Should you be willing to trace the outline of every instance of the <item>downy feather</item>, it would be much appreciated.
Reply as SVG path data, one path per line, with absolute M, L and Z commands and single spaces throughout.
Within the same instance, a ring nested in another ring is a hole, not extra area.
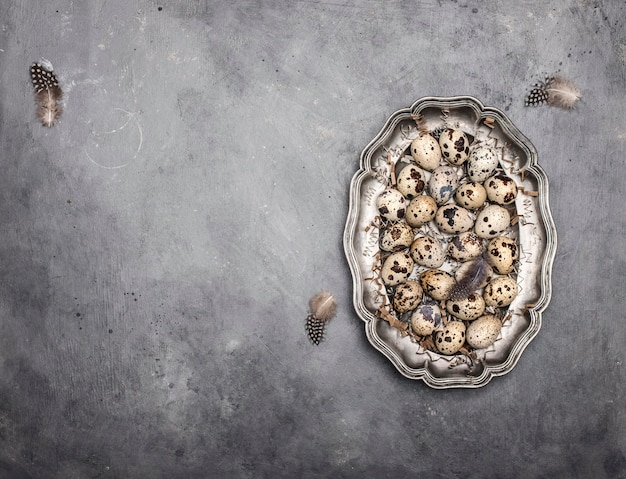
M 465 299 L 473 292 L 483 287 L 488 279 L 492 276 L 493 272 L 492 268 L 484 257 L 481 256 L 471 261 L 463 264 L 456 273 L 456 282 L 449 292 L 448 299 L 454 301 Z

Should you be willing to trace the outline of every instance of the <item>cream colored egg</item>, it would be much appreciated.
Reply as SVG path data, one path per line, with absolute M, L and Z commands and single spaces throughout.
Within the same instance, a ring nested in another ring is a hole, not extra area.
M 396 252 L 388 256 L 384 261 L 381 273 L 381 277 L 384 283 L 388 286 L 395 286 L 406 281 L 412 272 L 414 266 L 414 262 L 408 253 L 400 252 Z
M 498 276 L 489 282 L 484 289 L 483 296 L 486 306 L 495 307 L 505 307 L 510 305 L 518 294 L 518 290 L 517 281 L 513 278 L 506 276 Z
M 462 130 L 456 129 L 448 129 L 440 134 L 439 143 L 443 158 L 452 165 L 459 166 L 463 164 L 467 160 L 469 153 L 469 141 L 466 135 Z
M 471 230 L 474 225 L 474 220 L 472 214 L 464 208 L 453 204 L 441 206 L 435 216 L 435 222 L 440 231 L 449 234 L 459 234 L 459 233 Z
M 449 166 L 440 166 L 433 171 L 428 182 L 428 189 L 430 196 L 434 198 L 438 205 L 442 205 L 448 202 L 453 196 L 458 184 L 458 178 L 455 169 Z
M 480 238 L 472 231 L 467 231 L 453 237 L 448 243 L 447 252 L 448 256 L 457 261 L 461 262 L 465 262 L 478 257 L 482 254 L 483 246 L 483 240 Z
M 450 290 L 455 283 L 454 277 L 449 273 L 445 271 L 437 269 L 431 269 L 421 273 L 419 280 L 425 294 L 429 295 L 433 299 L 441 301 L 447 298 Z
M 413 164 L 404 166 L 397 174 L 396 179 L 396 187 L 406 199 L 410 200 L 422 193 L 426 185 L 426 174 L 424 170 Z
M 376 206 L 381 217 L 389 221 L 397 221 L 403 219 L 405 216 L 407 203 L 403 195 L 398 190 L 391 188 L 387 188 L 376 198 Z
M 439 144 L 436 139 L 429 134 L 417 136 L 412 142 L 410 148 L 411 155 L 418 166 L 428 171 L 432 171 L 439 166 L 441 158 L 441 150 Z
M 446 301 L 446 310 L 453 316 L 459 319 L 470 321 L 476 319 L 484 313 L 486 304 L 483 298 L 480 294 L 475 292 L 470 294 L 467 298 L 461 300 L 453 301 L 450 300 Z
M 484 183 L 484 186 L 486 191 L 487 197 L 491 202 L 501 205 L 509 205 L 513 203 L 517 195 L 517 187 L 515 181 L 511 178 L 502 173 L 489 177 Z
M 380 239 L 380 248 L 384 251 L 393 252 L 402 250 L 408 248 L 412 244 L 414 237 L 413 230 L 405 221 L 392 224 L 383 230 Z
M 478 349 L 482 349 L 487 347 L 494 343 L 498 337 L 500 333 L 502 325 L 501 321 L 495 316 L 490 314 L 486 314 L 471 322 L 467 329 L 467 343 L 472 347 Z
M 498 274 L 504 275 L 512 272 L 515 266 L 515 262 L 519 256 L 519 249 L 515 240 L 504 236 L 498 236 L 489 242 L 486 249 L 486 258 L 489 263 Z
M 476 210 L 483 206 L 487 198 L 487 193 L 484 187 L 479 183 L 471 182 L 460 185 L 455 192 L 455 200 L 458 205 L 470 210 Z
M 444 262 L 446 257 L 444 248 L 439 241 L 430 237 L 417 237 L 412 243 L 410 247 L 410 254 L 415 263 L 430 268 L 439 268 Z
M 392 300 L 394 309 L 400 313 L 405 313 L 413 310 L 418 306 L 422 299 L 423 291 L 419 283 L 418 282 L 409 280 L 397 286 Z
M 506 209 L 499 205 L 491 204 L 486 207 L 478 213 L 475 224 L 474 230 L 479 237 L 487 239 L 493 238 L 501 233 L 509 227 L 510 223 L 510 214 Z
M 466 327 L 464 323 L 460 321 L 450 321 L 444 328 L 443 330 L 436 333 L 435 343 L 437 348 L 442 354 L 449 355 L 454 354 L 462 348 L 465 342 Z
M 411 200 L 406 210 L 406 220 L 409 225 L 415 228 L 425 225 L 434 219 L 438 207 L 434 199 L 427 195 L 420 195 Z
M 467 174 L 470 181 L 478 183 L 484 182 L 493 172 L 497 168 L 499 164 L 498 156 L 496 150 L 486 145 L 480 145 L 471 149 L 467 163 Z
M 441 327 L 442 317 L 440 308 L 435 304 L 425 303 L 427 304 L 420 304 L 414 311 L 411 316 L 411 326 L 414 333 L 420 336 L 428 336 Z

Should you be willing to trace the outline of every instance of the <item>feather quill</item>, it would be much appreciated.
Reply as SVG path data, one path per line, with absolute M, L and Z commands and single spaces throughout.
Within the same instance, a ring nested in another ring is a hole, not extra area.
M 484 287 L 489 278 L 493 275 L 493 270 L 483 255 L 473 260 L 463 264 L 457 271 L 455 275 L 456 282 L 450 290 L 448 296 L 448 300 L 456 301 L 465 299 L 471 294 L 480 288 Z
M 59 85 L 57 77 L 52 69 L 39 63 L 34 63 L 30 69 L 31 80 L 35 91 L 35 101 L 37 105 L 37 116 L 42 125 L 47 127 L 51 127 L 57 123 L 62 113 L 62 106 L 61 102 L 63 95 L 63 91 Z
M 337 306 L 337 302 L 333 295 L 326 291 L 321 291 L 312 297 L 309 301 L 310 314 L 306 317 L 306 330 L 310 339 L 315 345 L 319 345 L 324 335 L 325 326 L 335 315 Z
M 525 101 L 525 106 L 537 106 L 545 104 L 566 109 L 573 109 L 582 96 L 582 92 L 572 81 L 560 76 L 547 77 L 544 81 L 537 82 L 532 90 L 527 95 Z

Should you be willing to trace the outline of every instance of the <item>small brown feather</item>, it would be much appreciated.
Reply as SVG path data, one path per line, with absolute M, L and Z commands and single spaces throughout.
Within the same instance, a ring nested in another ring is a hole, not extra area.
M 321 291 L 312 297 L 309 301 L 310 314 L 307 316 L 305 328 L 310 339 L 316 346 L 323 340 L 326 323 L 333 318 L 336 312 L 337 303 L 335 298 L 328 291 Z
M 527 95 L 525 101 L 525 106 L 537 106 L 545 104 L 565 109 L 573 109 L 582 96 L 582 92 L 572 81 L 560 76 L 547 77 L 544 81 L 537 82 L 532 90 Z
M 546 86 L 546 91 L 549 95 L 547 100 L 549 105 L 556 106 L 565 109 L 573 109 L 576 104 L 582 96 L 582 92 L 572 81 L 560 76 L 555 76 Z
M 336 312 L 337 303 L 332 294 L 326 291 L 321 291 L 312 297 L 309 302 L 311 314 L 321 321 L 326 322 L 330 321 L 334 316 Z
M 39 63 L 34 63 L 30 69 L 31 80 L 35 91 L 35 99 L 37 106 L 37 117 L 44 127 L 51 127 L 57 123 L 62 113 L 62 106 L 61 101 L 63 96 L 63 92 L 59 85 L 55 72 Z

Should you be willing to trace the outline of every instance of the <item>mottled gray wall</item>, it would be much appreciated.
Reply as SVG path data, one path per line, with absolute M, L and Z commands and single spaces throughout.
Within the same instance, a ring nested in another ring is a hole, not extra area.
M 0 262 L 0 478 L 256 478 L 261 477 L 626 478 L 625 328 L 626 250 L 622 236 L 625 229 L 626 58 L 625 3 L 614 1 L 440 1 L 276 2 L 4 0 L 0 5 Z M 511 373 L 478 390 L 437 391 L 403 377 L 366 340 L 362 323 L 351 306 L 352 282 L 341 244 L 351 180 L 361 151 L 393 112 L 431 95 L 470 95 L 505 111 L 536 147 L 551 184 L 550 202 L 560 239 L 553 271 L 553 296 L 541 331 Z M 48 130 L 37 124 L 27 68 L 42 57 L 52 61 L 65 90 L 65 113 L 59 125 Z M 577 111 L 523 108 L 523 95 L 535 81 L 559 70 L 585 90 Z M 311 346 L 303 331 L 308 298 L 322 287 L 334 292 L 341 305 L 322 346 Z

